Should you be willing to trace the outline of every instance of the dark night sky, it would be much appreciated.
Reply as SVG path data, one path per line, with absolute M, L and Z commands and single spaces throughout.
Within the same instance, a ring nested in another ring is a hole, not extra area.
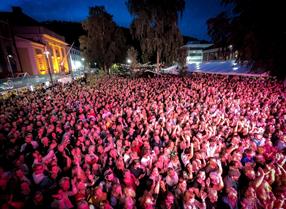
M 10 11 L 12 6 L 20 6 L 26 14 L 40 21 L 47 20 L 55 20 L 78 21 L 85 19 L 88 14 L 88 9 L 90 6 L 103 5 L 109 13 L 113 15 L 115 21 L 118 25 L 128 27 L 132 20 L 132 18 L 125 5 L 125 0 L 0 0 L 0 11 Z M 220 0 L 186 0 L 186 7 L 183 16 L 179 22 L 180 29 L 183 34 L 193 36 L 200 39 L 205 39 L 209 40 L 206 23 L 207 19 L 216 15 L 221 11 L 225 9 L 224 7 L 220 5 Z

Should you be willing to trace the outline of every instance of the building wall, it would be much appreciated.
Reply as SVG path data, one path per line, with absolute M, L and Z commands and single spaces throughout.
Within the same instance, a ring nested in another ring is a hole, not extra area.
M 196 50 L 190 49 L 188 50 L 187 63 L 188 64 L 197 63 L 201 63 L 203 60 L 203 50 L 199 49 Z
M 183 46 L 183 47 L 187 49 L 187 52 L 186 63 L 189 64 L 195 63 L 199 63 L 203 62 L 203 50 L 211 46 L 213 44 L 196 43 L 190 43 Z
M 84 63 L 83 63 L 81 55 L 80 50 L 73 48 L 71 48 L 70 52 L 70 56 L 71 68 L 73 72 L 83 71 L 84 69 Z
M 28 75 L 33 75 L 34 73 L 33 64 L 32 66 L 29 50 L 28 48 L 18 48 L 20 59 L 22 66 L 22 67 L 25 73 L 26 72 L 30 74 Z

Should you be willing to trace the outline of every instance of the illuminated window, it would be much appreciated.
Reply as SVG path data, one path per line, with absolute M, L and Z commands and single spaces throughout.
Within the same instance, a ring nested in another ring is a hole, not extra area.
M 37 68 L 40 74 L 42 75 L 47 74 L 47 63 L 44 55 L 42 50 L 40 49 L 35 49 L 35 57 Z

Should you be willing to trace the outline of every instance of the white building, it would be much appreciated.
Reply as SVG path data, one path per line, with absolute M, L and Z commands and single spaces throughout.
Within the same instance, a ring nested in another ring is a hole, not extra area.
M 80 49 L 79 51 L 76 47 L 72 47 L 70 50 L 69 56 L 70 54 L 70 60 L 71 64 L 72 72 L 75 76 L 78 75 L 83 74 L 84 72 L 84 60 L 82 56 L 81 57 Z
M 187 48 L 187 54 L 186 63 L 189 64 L 198 63 L 202 63 L 203 59 L 203 50 L 213 45 L 213 44 L 205 44 L 199 43 L 191 42 L 183 46 L 183 47 Z

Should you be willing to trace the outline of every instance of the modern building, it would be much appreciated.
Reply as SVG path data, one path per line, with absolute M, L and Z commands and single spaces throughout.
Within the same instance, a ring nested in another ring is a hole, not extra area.
M 185 45 L 182 47 L 187 48 L 187 55 L 186 62 L 187 64 L 200 63 L 203 61 L 203 50 L 213 45 L 208 43 L 192 42 L 190 42 Z
M 238 52 L 233 50 L 233 49 L 232 45 L 228 45 L 230 46 L 224 48 L 220 47 L 217 47 L 213 45 L 207 48 L 203 51 L 203 60 L 205 61 L 209 61 L 222 60 L 220 61 L 228 60 L 232 60 L 237 58 L 238 56 Z
M 28 74 L 33 75 L 44 75 L 49 73 L 49 69 L 52 74 L 65 73 L 69 73 L 71 68 L 68 53 L 68 45 L 65 41 L 65 38 L 44 27 L 37 21 L 22 12 L 21 8 L 17 7 L 13 7 L 12 12 L 0 12 L 0 20 L 6 21 L 10 28 L 12 32 L 11 34 L 17 53 L 18 62 L 22 72 L 30 73 Z M 1 50 L 5 55 L 8 53 Z M 17 72 L 21 72 L 18 69 Z

